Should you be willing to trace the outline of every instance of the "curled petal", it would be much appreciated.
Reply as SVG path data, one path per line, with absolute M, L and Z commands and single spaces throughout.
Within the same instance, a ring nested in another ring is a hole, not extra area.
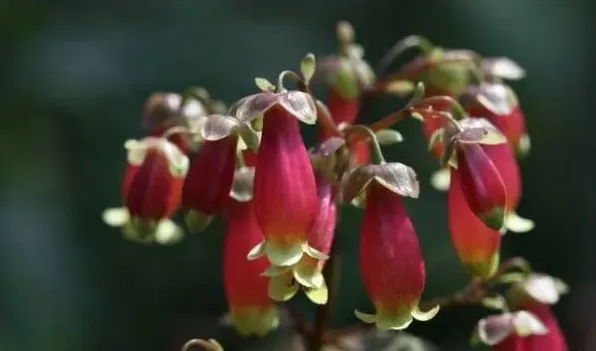
M 414 319 L 424 322 L 428 321 L 435 317 L 438 313 L 440 309 L 439 305 L 435 306 L 429 310 L 425 311 L 421 311 L 419 307 L 419 305 L 416 305 L 412 311 L 411 313 Z
M 328 299 L 328 289 L 323 279 L 323 284 L 321 287 L 317 288 L 304 288 L 304 290 L 305 294 L 310 301 L 314 303 L 319 305 L 323 305 L 327 303 Z
M 525 233 L 531 231 L 535 226 L 534 221 L 521 217 L 515 212 L 511 212 L 506 215 L 505 222 L 505 228 L 513 232 L 518 233 Z

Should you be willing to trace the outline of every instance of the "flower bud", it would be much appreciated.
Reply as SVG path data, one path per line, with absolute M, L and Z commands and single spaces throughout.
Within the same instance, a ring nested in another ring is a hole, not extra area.
M 430 52 L 416 58 L 406 65 L 402 70 L 404 72 L 423 72 L 412 80 L 422 81 L 428 89 L 436 91 L 441 91 L 443 95 L 448 95 L 454 97 L 459 97 L 468 85 L 470 80 L 470 63 L 474 58 L 474 53 L 468 50 L 456 49 L 444 49 L 436 48 Z
M 241 335 L 245 336 L 253 334 L 263 336 L 279 326 L 279 319 L 278 312 L 273 301 L 268 297 L 268 279 L 259 274 L 270 265 L 265 257 L 254 260 L 247 260 L 246 255 L 252 248 L 263 240 L 263 235 L 258 225 L 254 214 L 252 201 L 241 202 L 231 198 L 226 207 L 225 218 L 227 228 L 224 245 L 224 284 L 226 296 L 230 310 L 232 323 Z
M 462 264 L 470 271 L 473 276 L 480 278 L 484 280 L 489 278 L 496 272 L 499 262 L 499 253 L 501 238 L 501 234 L 497 231 L 486 226 L 471 210 L 465 198 L 461 188 L 461 176 L 459 170 L 451 168 L 451 180 L 448 195 L 448 223 L 451 240 Z
M 425 266 L 417 236 L 405 209 L 402 196 L 382 185 L 377 179 L 373 178 L 366 190 L 366 205 L 360 240 L 360 267 L 365 289 L 376 310 L 376 314 L 367 314 L 356 311 L 357 317 L 366 323 L 375 323 L 378 328 L 399 330 L 407 328 L 413 320 L 426 321 L 434 317 L 440 308 L 437 306 L 428 311 L 421 311 L 418 305 L 425 286 Z
M 490 228 L 495 230 L 499 230 L 503 227 L 505 215 L 506 201 L 506 192 L 504 183 L 495 165 L 479 144 L 458 143 L 456 147 L 457 162 L 461 183 L 461 189 L 472 211 Z
M 296 264 L 302 257 L 304 252 L 318 258 L 316 251 L 308 247 L 307 237 L 317 212 L 317 197 L 315 177 L 306 148 L 303 142 L 296 117 L 279 102 L 271 106 L 264 114 L 262 138 L 258 151 L 254 184 L 254 203 L 257 220 L 264 233 L 264 241 L 249 254 L 250 259 L 266 254 L 274 266 L 290 266 Z
M 188 159 L 177 146 L 162 138 L 147 137 L 139 141 L 131 140 L 124 144 L 128 151 L 128 165 L 124 178 L 122 192 L 126 208 L 117 208 L 109 209 L 104 212 L 104 221 L 111 226 L 122 227 L 126 236 L 133 240 L 148 242 L 172 243 L 180 239 L 183 231 L 169 219 L 179 207 L 183 182 L 188 169 Z
M 286 276 L 275 276 L 271 277 L 270 289 L 270 296 L 274 299 L 280 301 L 285 301 L 291 298 L 298 290 L 298 284 L 303 287 L 306 295 L 312 302 L 319 304 L 326 304 L 328 297 L 327 287 L 322 273 L 326 260 L 314 258 L 308 255 L 304 255 L 299 262 L 290 268 L 284 270 L 274 269 L 269 271 L 274 274 L 281 273 Z M 334 237 L 337 220 L 337 210 L 335 198 L 335 187 L 320 175 L 317 179 L 318 207 L 317 215 L 308 235 L 308 245 L 327 256 L 330 252 Z M 284 285 L 278 280 L 285 281 L 290 281 L 293 279 L 296 283 L 291 286 Z
M 236 161 L 236 157 L 238 138 L 234 133 L 228 136 L 218 140 L 207 140 L 202 144 L 191 165 L 187 176 L 184 183 L 182 195 L 182 207 L 189 212 L 187 216 L 188 222 L 193 218 L 209 218 L 221 211 L 228 199 L 233 180 Z

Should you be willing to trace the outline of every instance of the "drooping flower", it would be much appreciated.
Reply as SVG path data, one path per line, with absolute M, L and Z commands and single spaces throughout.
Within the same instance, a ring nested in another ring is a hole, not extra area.
M 524 115 L 521 109 L 516 95 L 512 89 L 506 84 L 498 82 L 493 82 L 469 87 L 462 98 L 462 102 L 469 113 L 473 116 L 481 116 L 488 119 L 492 123 L 506 136 L 509 142 L 517 154 L 521 156 L 525 155 L 529 151 L 530 145 L 530 140 L 526 130 L 526 125 Z
M 293 297 L 301 284 L 307 297 L 313 302 L 319 304 L 327 304 L 328 294 L 327 286 L 322 273 L 326 260 L 314 258 L 305 254 L 298 263 L 291 267 L 269 269 L 270 281 L 269 293 L 272 298 L 278 301 L 285 301 Z M 308 242 L 311 247 L 326 255 L 330 253 L 334 237 L 337 220 L 337 209 L 335 197 L 335 186 L 322 176 L 317 176 L 318 209 L 317 214 L 308 235 Z
M 255 217 L 252 200 L 246 199 L 233 198 L 227 203 L 225 212 L 226 230 L 224 249 L 224 283 L 226 295 L 231 314 L 231 320 L 239 333 L 245 336 L 253 334 L 262 336 L 279 326 L 279 319 L 278 312 L 273 301 L 268 297 L 268 279 L 260 274 L 270 265 L 265 256 L 254 260 L 247 260 L 246 255 L 252 248 L 263 240 L 263 235 Z
M 474 339 L 490 346 L 493 351 L 549 351 L 558 349 L 544 348 L 531 348 L 526 342 L 532 337 L 541 337 L 548 334 L 549 330 L 537 315 L 524 310 L 511 313 L 509 312 L 498 315 L 492 315 L 482 319 L 478 323 L 475 332 Z
M 236 161 L 238 139 L 237 135 L 232 134 L 218 140 L 208 140 L 203 143 L 194 158 L 184 183 L 182 195 L 182 207 L 187 211 L 187 223 L 199 223 L 198 229 L 208 223 L 213 216 L 222 210 L 229 198 L 229 193 L 232 185 Z
M 128 166 L 124 177 L 122 193 L 125 208 L 115 208 L 107 209 L 103 214 L 104 220 L 108 225 L 122 227 L 125 235 L 130 239 L 145 242 L 172 243 L 180 239 L 183 233 L 182 229 L 169 219 L 179 207 L 183 182 L 188 169 L 189 162 L 187 158 L 177 146 L 163 138 L 147 137 L 141 140 L 130 140 L 125 143 L 125 147 L 128 151 Z
M 470 144 L 460 143 L 456 146 L 457 162 L 461 183 L 461 189 L 471 210 L 490 228 L 495 230 L 499 230 L 503 227 L 504 223 L 506 203 L 506 193 L 505 186 L 497 168 L 479 144 Z
M 513 285 L 508 293 L 513 309 L 530 311 L 542 321 L 548 330 L 548 333 L 544 335 L 533 335 L 529 336 L 523 340 L 524 350 L 536 351 L 540 350 L 553 351 L 567 351 L 568 347 L 564 335 L 561 330 L 554 314 L 550 306 L 556 304 L 559 300 L 560 296 L 568 291 L 567 285 L 557 278 L 542 274 L 532 274 L 523 281 Z
M 414 318 L 423 322 L 434 317 L 440 308 L 437 306 L 428 311 L 421 311 L 418 304 L 425 286 L 425 263 L 414 228 L 404 206 L 402 196 L 418 197 L 419 187 L 414 171 L 405 165 L 397 163 L 386 163 L 378 165 L 368 165 L 359 167 L 351 171 L 342 180 L 342 201 L 350 201 L 364 191 L 366 204 L 360 239 L 360 269 L 366 292 L 375 306 L 376 314 L 369 314 L 356 311 L 357 317 L 366 323 L 374 323 L 378 328 L 399 330 L 407 328 Z
M 305 253 L 316 258 L 322 258 L 326 256 L 308 246 L 308 234 L 316 215 L 317 205 L 317 195 L 315 177 L 299 128 L 298 119 L 311 123 L 316 120 L 316 107 L 310 95 L 297 91 L 284 91 L 279 93 L 265 92 L 246 98 L 237 109 L 237 117 L 241 121 L 263 116 L 263 131 L 257 155 L 254 191 L 254 204 L 257 220 L 264 233 L 264 241 L 255 247 L 249 254 L 250 260 L 266 254 L 273 266 L 291 266 L 297 263 Z
M 459 170 L 452 168 L 450 187 L 448 193 L 448 225 L 452 243 L 460 260 L 464 266 L 468 268 L 472 275 L 484 279 L 488 279 L 494 274 L 498 267 L 499 261 L 499 253 L 501 238 L 499 231 L 487 227 L 471 210 L 462 191 L 461 184 L 461 176 Z

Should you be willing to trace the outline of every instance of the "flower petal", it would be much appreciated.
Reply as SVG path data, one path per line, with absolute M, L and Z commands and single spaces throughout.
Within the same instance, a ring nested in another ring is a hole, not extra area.
M 247 259 L 250 260 L 255 260 L 265 255 L 265 250 L 266 242 L 262 241 L 253 248 L 247 255 Z
M 362 321 L 363 322 L 369 324 L 376 323 L 377 317 L 377 315 L 375 314 L 370 314 L 361 312 L 357 310 L 353 311 L 355 312 L 356 317 Z
M 446 191 L 449 189 L 451 176 L 449 168 L 442 168 L 442 169 L 435 171 L 431 176 L 430 182 L 433 187 L 434 188 L 439 191 Z
M 168 219 L 160 221 L 155 231 L 154 238 L 157 243 L 162 244 L 168 245 L 177 243 L 183 238 L 184 234 L 184 230 L 178 225 L 171 220 Z
M 505 228 L 513 232 L 518 233 L 525 233 L 530 231 L 535 227 L 534 221 L 521 217 L 515 212 L 510 212 L 512 213 L 507 214 L 505 218 Z
M 105 210 L 102 214 L 103 221 L 108 225 L 114 227 L 120 227 L 126 224 L 130 219 L 130 215 L 127 209 L 123 207 L 118 208 L 109 208 Z
M 430 320 L 436 316 L 440 309 L 440 306 L 438 305 L 426 311 L 421 311 L 418 304 L 414 307 L 414 308 L 411 313 L 413 318 L 419 321 L 425 322 Z
M 323 280 L 324 285 L 319 288 L 304 288 L 304 290 L 305 294 L 310 301 L 314 303 L 319 305 L 323 305 L 327 303 L 328 299 L 328 289 L 326 285 L 325 285 Z
M 295 243 L 287 245 L 277 245 L 272 242 L 268 242 L 265 246 L 265 253 L 272 264 L 278 266 L 291 266 L 299 262 L 304 255 L 303 244 L 301 243 Z
M 291 274 L 286 274 L 279 276 L 270 278 L 268 285 L 268 293 L 270 298 L 276 301 L 280 301 L 281 302 L 290 300 L 297 292 L 300 286 L 295 282 L 293 282 Z

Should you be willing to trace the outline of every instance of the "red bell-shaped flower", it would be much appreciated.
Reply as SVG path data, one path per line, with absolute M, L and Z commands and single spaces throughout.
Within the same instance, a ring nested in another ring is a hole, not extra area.
M 126 142 L 125 146 L 128 151 L 128 165 L 123 182 L 123 195 L 125 208 L 114 208 L 106 210 L 103 215 L 105 222 L 112 226 L 123 227 L 125 235 L 130 239 L 147 242 L 173 243 L 182 237 L 182 229 L 169 219 L 179 207 L 183 181 L 188 169 L 188 159 L 177 146 L 163 138 L 147 137 L 139 141 L 131 140 Z
M 488 279 L 493 275 L 498 267 L 499 261 L 499 253 L 501 238 L 499 231 L 487 227 L 471 210 L 462 191 L 461 184 L 461 176 L 459 170 L 451 168 L 451 180 L 448 195 L 448 223 L 451 240 L 462 263 L 473 275 L 482 279 Z
M 257 220 L 264 234 L 264 241 L 249 253 L 250 260 L 266 254 L 273 266 L 291 266 L 297 263 L 305 253 L 316 258 L 326 257 L 307 245 L 308 234 L 316 215 L 318 201 L 314 174 L 307 151 L 301 136 L 297 119 L 309 121 L 316 118 L 316 108 L 310 96 L 300 92 L 293 91 L 278 93 L 261 93 L 246 99 L 237 111 L 240 121 L 256 115 L 263 115 L 263 129 L 256 162 L 254 186 L 254 204 Z
M 357 317 L 366 323 L 375 323 L 378 328 L 399 330 L 407 328 L 413 320 L 427 321 L 434 317 L 438 311 L 438 306 L 426 312 L 421 311 L 418 305 L 425 286 L 425 266 L 418 240 L 413 226 L 404 206 L 402 197 L 374 178 L 366 190 L 366 205 L 360 240 L 360 267 L 366 292 L 376 308 L 376 314 L 367 314 L 356 311 Z
M 497 168 L 480 144 L 476 144 L 458 143 L 456 147 L 457 162 L 461 183 L 461 189 L 472 211 L 490 228 L 495 230 L 499 230 L 503 227 L 507 202 L 505 186 Z
M 225 210 L 226 232 L 224 246 L 224 286 L 233 324 L 241 335 L 246 335 L 256 334 L 262 336 L 279 326 L 279 319 L 278 312 L 273 301 L 268 297 L 268 279 L 260 274 L 270 265 L 265 256 L 255 260 L 247 260 L 246 255 L 252 248 L 263 240 L 263 235 L 257 223 L 254 213 L 252 201 L 242 202 L 232 198 L 228 203 Z
M 211 217 L 221 211 L 228 199 L 234 176 L 238 139 L 237 135 L 232 134 L 221 139 L 204 141 L 193 160 L 183 186 L 182 199 L 182 208 L 188 211 L 186 220 L 192 228 L 192 223 L 199 223 L 198 229 L 208 223 Z
M 327 286 L 322 273 L 326 260 L 318 259 L 305 254 L 298 263 L 291 267 L 271 267 L 266 274 L 271 276 L 269 293 L 272 298 L 279 301 L 286 301 L 295 295 L 300 285 L 304 288 L 305 295 L 313 302 L 319 304 L 327 304 L 328 294 Z M 335 196 L 335 186 L 321 176 L 317 176 L 318 208 L 317 215 L 308 235 L 308 245 L 327 256 L 331 249 L 334 237 L 337 220 L 337 208 Z

